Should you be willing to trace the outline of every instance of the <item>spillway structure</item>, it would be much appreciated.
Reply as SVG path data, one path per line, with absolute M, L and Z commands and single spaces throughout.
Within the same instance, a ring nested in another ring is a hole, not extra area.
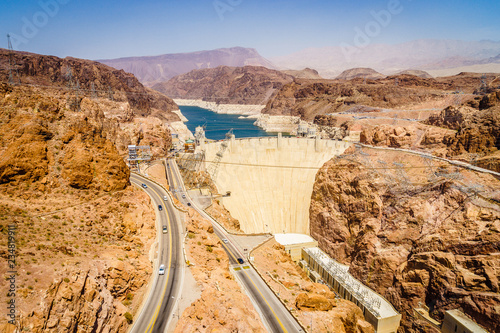
M 352 143 L 334 140 L 324 140 L 317 138 L 292 138 L 279 136 L 269 137 L 237 139 L 233 137 L 227 141 L 208 143 L 202 143 L 200 147 L 205 152 L 205 169 L 209 166 L 212 161 L 218 160 L 218 172 L 213 180 L 219 192 L 224 193 L 230 191 L 232 195 L 220 199 L 233 217 L 239 220 L 241 229 L 246 233 L 294 233 L 309 234 L 309 210 L 312 192 L 316 174 L 323 164 L 335 156 L 343 153 Z M 216 156 L 221 150 L 221 145 L 227 145 L 221 158 Z

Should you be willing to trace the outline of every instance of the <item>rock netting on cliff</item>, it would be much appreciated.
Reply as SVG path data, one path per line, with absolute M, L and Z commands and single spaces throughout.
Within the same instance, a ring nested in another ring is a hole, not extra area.
M 331 159 L 317 174 L 312 197 L 310 212 L 312 236 L 319 241 L 319 246 L 333 258 L 350 266 L 350 273 L 364 283 L 388 299 L 403 316 L 402 324 L 406 332 L 422 331 L 427 324 L 414 315 L 413 309 L 423 303 L 430 307 L 432 317 L 441 321 L 446 310 L 458 308 L 474 318 L 477 322 L 493 331 L 500 329 L 500 318 L 496 309 L 500 304 L 498 279 L 500 263 L 499 249 L 500 235 L 499 181 L 492 176 L 453 167 L 445 163 L 411 154 L 371 149 L 352 149 L 342 158 Z

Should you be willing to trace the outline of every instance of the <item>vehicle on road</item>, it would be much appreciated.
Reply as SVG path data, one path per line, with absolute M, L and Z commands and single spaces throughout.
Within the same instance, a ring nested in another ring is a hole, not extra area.
M 164 201 L 168 201 L 168 196 L 163 196 Z
M 162 211 L 163 207 L 162 209 L 162 205 L 158 205 L 158 210 L 161 211 Z
M 223 239 L 221 240 L 225 243 L 228 243 L 228 240 L 227 239 Z
M 164 275 L 165 273 L 165 265 L 163 264 L 161 264 L 159 268 L 159 275 Z
M 182 198 L 186 198 L 186 195 L 184 194 L 182 194 Z
M 188 202 L 187 205 L 190 206 L 191 206 L 191 203 Z
M 147 185 L 143 183 L 142 182 L 142 187 L 146 189 L 147 187 Z
M 243 264 L 244 262 L 245 261 L 241 258 L 237 258 L 237 260 L 239 264 Z
M 163 225 L 162 230 L 163 233 L 167 233 L 168 232 L 167 225 Z

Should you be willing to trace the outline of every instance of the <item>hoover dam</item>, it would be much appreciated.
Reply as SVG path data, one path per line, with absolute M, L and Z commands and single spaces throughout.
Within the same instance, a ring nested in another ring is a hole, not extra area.
M 286 138 L 279 135 L 278 137 L 237 139 L 233 137 L 228 141 L 208 143 L 203 143 L 200 148 L 205 152 L 205 169 L 209 168 L 211 163 L 216 160 L 220 159 L 214 181 L 220 194 L 230 191 L 231 195 L 220 199 L 233 217 L 239 220 L 241 229 L 246 233 L 294 233 L 309 234 L 309 210 L 312 191 L 316 173 L 323 164 L 335 156 L 343 153 L 352 143 L 341 141 L 301 138 Z

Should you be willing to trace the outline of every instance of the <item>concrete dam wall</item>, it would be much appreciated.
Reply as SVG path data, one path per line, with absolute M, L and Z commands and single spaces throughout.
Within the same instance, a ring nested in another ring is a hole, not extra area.
M 220 194 L 231 190 L 231 197 L 220 198 L 224 205 L 231 213 L 233 217 L 239 220 L 243 231 L 247 233 L 269 232 L 274 233 L 296 233 L 309 234 L 309 210 L 312 191 L 316 173 L 323 164 L 335 156 L 343 153 L 352 143 L 348 142 L 316 139 L 271 137 L 267 138 L 231 139 L 218 166 L 215 182 Z M 220 151 L 222 142 L 202 144 L 201 148 L 205 151 L 205 169 L 216 158 L 216 154 Z

